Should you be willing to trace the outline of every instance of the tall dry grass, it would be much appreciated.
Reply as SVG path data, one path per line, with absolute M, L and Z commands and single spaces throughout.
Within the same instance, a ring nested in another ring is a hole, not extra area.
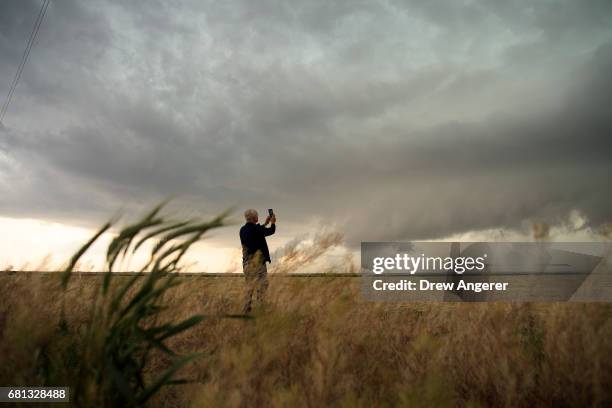
M 612 406 L 612 304 L 527 303 L 370 303 L 361 300 L 359 278 L 326 276 L 314 278 L 293 277 L 284 273 L 272 275 L 267 300 L 249 319 L 235 314 L 242 309 L 244 282 L 240 277 L 195 277 L 176 275 L 181 257 L 205 231 L 223 222 L 199 223 L 164 222 L 155 210 L 141 220 L 124 228 L 110 245 L 107 256 L 107 270 L 139 246 L 142 239 L 156 239 L 148 273 L 136 277 L 71 273 L 87 245 L 72 259 L 65 273 L 31 274 L 17 272 L 0 274 L 0 385 L 25 386 L 70 386 L 77 406 L 228 406 L 233 407 L 284 406 Z M 339 242 L 340 236 L 327 234 L 315 239 L 303 254 L 297 245 L 288 245 L 278 271 L 295 271 L 301 262 L 310 264 Z
M 226 213 L 210 221 L 191 220 L 178 222 L 166 220 L 161 214 L 162 203 L 139 220 L 122 228 L 108 246 L 104 272 L 99 283 L 91 286 L 88 294 L 79 291 L 79 300 L 87 299 L 78 320 L 69 320 L 66 310 L 75 310 L 76 304 L 67 305 L 70 294 L 69 284 L 74 275 L 74 270 L 85 253 L 112 226 L 112 222 L 107 223 L 72 256 L 63 273 L 53 275 L 47 287 L 41 288 L 39 283 L 33 286 L 38 288 L 34 293 L 52 293 L 55 297 L 49 303 L 59 303 L 59 312 L 48 316 L 41 322 L 47 331 L 41 335 L 48 340 L 24 347 L 27 352 L 33 352 L 33 357 L 20 356 L 30 360 L 31 366 L 24 371 L 33 385 L 69 385 L 72 402 L 80 406 L 143 406 L 165 386 L 185 382 L 175 378 L 175 374 L 198 354 L 180 355 L 167 345 L 171 339 L 201 322 L 204 316 L 196 314 L 177 320 L 163 319 L 163 313 L 168 307 L 166 300 L 172 289 L 180 285 L 177 273 L 181 270 L 180 261 L 190 247 L 209 230 L 223 225 Z M 155 241 L 147 262 L 139 273 L 122 280 L 115 279 L 114 268 L 136 253 L 147 241 Z M 37 320 L 37 313 L 23 314 L 10 309 L 2 311 L 0 335 L 8 340 L 7 345 L 21 346 L 28 341 L 27 332 L 20 326 L 14 331 L 6 323 L 12 314 L 28 320 L 28 324 Z M 158 355 L 168 363 L 163 370 L 149 370 Z M 5 325 L 10 329 L 5 337 Z
M 611 305 L 607 304 L 533 304 L 367 303 L 360 300 L 358 278 L 314 278 L 272 277 L 268 303 L 249 320 L 227 318 L 241 309 L 243 282 L 238 278 L 181 277 L 186 284 L 178 286 L 168 299 L 163 321 L 178 321 L 194 314 L 205 314 L 204 321 L 170 340 L 167 345 L 180 354 L 201 353 L 201 357 L 184 367 L 179 374 L 187 383 L 163 388 L 148 404 L 156 406 L 561 406 L 609 406 L 612 401 L 612 341 Z M 62 307 L 57 296 L 62 291 L 55 276 L 22 275 L 2 275 L 1 337 L 0 349 L 4 362 L 0 371 L 0 383 L 15 385 L 41 384 L 48 366 L 63 367 L 50 382 L 70 381 L 73 353 L 58 333 L 54 320 Z M 66 302 L 67 320 L 72 327 L 80 327 L 88 323 L 87 302 L 102 283 L 100 277 L 76 276 L 71 281 Z M 146 368 L 145 375 L 153 378 L 172 364 L 165 354 L 157 353 Z M 78 329 L 69 344 L 79 348 Z M 45 352 L 48 360 L 42 362 L 39 356 Z

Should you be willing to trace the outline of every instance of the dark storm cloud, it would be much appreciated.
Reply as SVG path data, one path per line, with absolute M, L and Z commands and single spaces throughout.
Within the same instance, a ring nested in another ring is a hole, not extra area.
M 612 190 L 605 181 L 612 167 L 611 10 L 609 2 L 474 2 L 460 7 L 457 2 L 271 2 L 234 1 L 217 3 L 115 2 L 95 3 L 53 2 L 0 135 L 0 208 L 4 215 L 51 217 L 88 222 L 121 206 L 141 207 L 171 194 L 208 212 L 234 205 L 260 208 L 274 206 L 284 219 L 300 225 L 316 218 L 339 225 L 351 241 L 420 239 L 485 228 L 516 228 L 531 218 L 561 223 L 571 210 L 581 211 L 594 225 L 609 219 Z M 40 3 L 9 1 L 0 5 L 0 90 L 5 95 Z

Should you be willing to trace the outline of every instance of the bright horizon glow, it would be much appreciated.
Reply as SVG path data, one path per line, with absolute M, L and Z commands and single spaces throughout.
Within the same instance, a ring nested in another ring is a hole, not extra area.
M 80 247 L 96 233 L 93 229 L 50 221 L 25 218 L 26 219 L 0 217 L 0 230 L 12 232 L 8 234 L 3 234 L 0 240 L 0 246 L 2 250 L 0 258 L 0 270 L 42 270 L 46 271 L 59 270 Z M 182 266 L 188 266 L 187 271 L 213 272 L 231 272 L 238 266 L 235 261 L 240 252 L 237 248 L 217 247 L 203 241 L 193 246 L 182 262 Z M 115 233 L 106 233 L 89 250 L 84 256 L 80 270 L 102 270 L 105 251 Z M 146 261 L 151 246 L 146 246 L 139 251 L 139 255 L 131 260 L 128 270 L 135 270 Z
M 0 217 L 0 230 L 12 232 L 0 235 L 0 270 L 60 270 L 74 253 L 95 233 L 94 229 L 41 219 Z M 182 262 L 185 271 L 198 272 L 241 272 L 240 261 L 241 253 L 238 242 L 233 247 L 216 245 L 215 237 L 209 237 L 193 246 Z M 573 212 L 564 226 L 551 227 L 550 231 L 551 241 L 562 242 L 590 242 L 605 240 L 602 236 L 589 228 L 585 228 L 586 221 L 579 213 Z M 527 233 L 516 231 L 503 231 L 498 228 L 479 231 L 472 231 L 429 241 L 478 242 L 486 241 L 497 242 L 521 242 L 532 241 L 532 237 Z M 105 251 L 115 233 L 111 232 L 103 235 L 97 243 L 84 255 L 80 270 L 102 270 Z M 316 272 L 317 267 L 323 270 L 344 254 L 351 253 L 353 261 L 358 263 L 359 252 L 342 246 L 338 251 L 330 251 L 327 258 L 305 268 L 309 272 Z M 146 261 L 151 246 L 146 246 L 127 265 L 123 265 L 119 270 L 134 271 Z M 280 237 L 269 245 L 273 252 L 289 241 Z

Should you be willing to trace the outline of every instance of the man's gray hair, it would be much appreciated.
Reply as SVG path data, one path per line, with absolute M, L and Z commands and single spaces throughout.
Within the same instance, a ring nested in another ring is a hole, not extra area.
M 244 213 L 245 220 L 248 222 L 253 222 L 258 215 L 257 211 L 253 209 L 247 209 Z

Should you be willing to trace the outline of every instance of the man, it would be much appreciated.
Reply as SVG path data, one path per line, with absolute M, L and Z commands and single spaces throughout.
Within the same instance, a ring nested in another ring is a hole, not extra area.
M 244 214 L 246 222 L 240 229 L 240 237 L 243 253 L 243 270 L 246 281 L 246 297 L 243 312 L 248 315 L 252 308 L 252 300 L 253 292 L 256 291 L 256 298 L 258 303 L 262 302 L 268 286 L 266 262 L 271 262 L 269 251 L 265 237 L 275 233 L 275 228 L 276 216 L 272 215 L 267 217 L 264 225 L 258 224 L 258 212 L 252 209 L 247 209 Z M 266 228 L 269 223 L 270 227 Z

